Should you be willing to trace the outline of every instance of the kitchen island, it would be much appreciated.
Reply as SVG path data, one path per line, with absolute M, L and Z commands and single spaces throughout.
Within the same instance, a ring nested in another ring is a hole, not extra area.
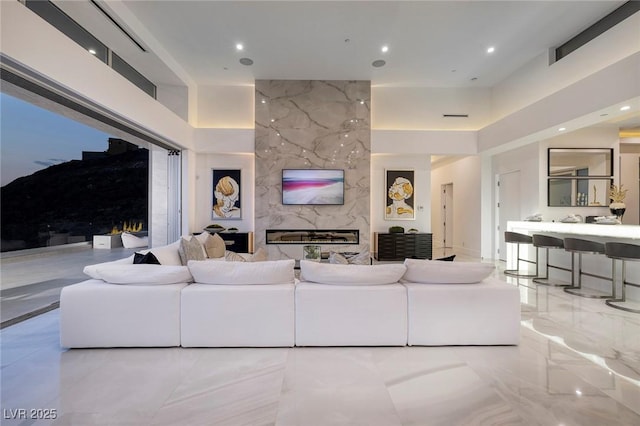
M 609 225 L 594 223 L 533 222 L 525 221 L 508 221 L 506 230 L 529 235 L 538 234 L 550 235 L 560 238 L 571 237 L 603 242 L 621 242 L 640 245 L 640 225 Z M 583 255 L 583 270 L 602 275 L 611 276 L 612 260 L 603 255 Z M 548 250 L 551 264 L 571 269 L 571 254 L 563 250 Z M 583 286 L 607 293 L 611 292 L 611 284 L 604 281 L 589 277 L 583 277 Z M 640 284 L 640 262 L 627 262 L 626 271 L 628 282 Z M 516 249 L 515 244 L 507 244 L 506 269 L 516 269 Z M 522 258 L 535 260 L 535 248 L 530 245 L 521 245 L 520 249 Z M 550 271 L 551 277 L 559 280 L 571 282 L 570 272 L 552 269 Z M 627 286 L 627 299 L 635 302 L 640 300 L 640 288 Z M 539 273 L 543 274 L 545 250 L 539 250 Z M 617 271 L 617 281 L 618 295 L 620 291 L 620 276 L 621 266 L 618 260 Z M 524 268 L 524 263 L 521 263 L 520 267 Z

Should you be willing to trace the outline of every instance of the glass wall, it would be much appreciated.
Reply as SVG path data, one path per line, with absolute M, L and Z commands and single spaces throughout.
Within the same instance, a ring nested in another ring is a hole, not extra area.
M 123 229 L 144 234 L 147 230 L 148 213 L 149 157 L 147 150 L 75 121 L 1 92 L 0 97 L 2 138 L 1 151 L 1 251 L 6 251 L 91 241 L 93 235 L 121 232 Z

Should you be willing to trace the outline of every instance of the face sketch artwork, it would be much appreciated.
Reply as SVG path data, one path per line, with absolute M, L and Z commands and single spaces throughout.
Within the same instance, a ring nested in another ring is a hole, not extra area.
M 239 197 L 239 185 L 234 179 L 229 176 L 223 176 L 217 183 L 214 192 L 216 202 L 213 208 L 215 217 L 227 218 L 236 217 L 239 210 L 235 205 L 235 204 Z
M 386 218 L 414 218 L 414 211 L 412 207 L 406 203 L 406 200 L 412 197 L 413 193 L 413 187 L 410 181 L 403 177 L 397 177 L 388 190 L 388 196 L 392 203 L 386 207 Z

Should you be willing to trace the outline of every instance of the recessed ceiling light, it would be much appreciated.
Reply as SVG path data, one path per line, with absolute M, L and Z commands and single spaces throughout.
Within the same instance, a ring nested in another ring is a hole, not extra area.
M 254 62 L 252 59 L 248 58 L 242 58 L 238 61 L 243 65 L 247 66 L 251 66 Z
M 372 66 L 375 67 L 383 67 L 386 63 L 386 61 L 380 59 L 372 62 Z
M 626 111 L 630 109 L 631 107 L 627 105 L 628 106 L 624 106 L 620 108 L 620 111 Z
M 382 46 L 381 51 L 384 53 L 388 52 L 389 48 L 387 45 L 383 45 L 385 46 Z
M 487 50 L 487 53 L 493 53 L 495 51 L 495 47 L 491 46 L 493 47 L 489 47 Z
M 562 127 L 557 130 L 559 131 L 564 131 L 567 129 L 564 127 Z
M 265 104 L 266 102 L 265 98 L 264 100 L 263 98 L 261 101 L 262 104 Z
M 236 48 L 238 51 L 242 51 L 244 48 L 243 44 L 242 43 L 238 43 L 237 45 L 236 43 Z
M 95 49 L 91 48 L 87 50 L 90 51 L 88 52 L 94 55 L 98 54 L 97 53 Z

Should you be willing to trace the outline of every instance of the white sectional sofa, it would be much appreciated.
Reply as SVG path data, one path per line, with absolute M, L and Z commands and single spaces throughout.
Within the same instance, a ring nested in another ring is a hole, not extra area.
M 186 265 L 175 265 L 176 259 L 161 250 L 178 250 L 176 243 L 157 250 L 156 257 L 174 265 L 133 265 L 132 258 L 86 267 L 85 271 L 93 279 L 63 288 L 60 301 L 61 319 L 60 331 L 62 347 L 129 347 L 134 346 L 235 347 L 349 346 L 460 345 L 514 345 L 519 343 L 520 306 L 518 288 L 490 276 L 493 265 L 470 262 L 445 262 L 407 259 L 404 264 L 346 265 L 301 261 L 300 280 L 294 278 L 294 261 L 237 262 L 211 259 L 191 261 Z

